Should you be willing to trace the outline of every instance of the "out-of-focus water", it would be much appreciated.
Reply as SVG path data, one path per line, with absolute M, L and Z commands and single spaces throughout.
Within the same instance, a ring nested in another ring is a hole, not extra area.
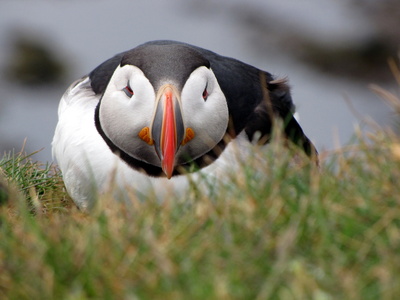
M 252 44 L 253 32 L 238 16 L 238 5 L 243 5 L 241 1 L 132 1 L 38 1 L 33 2 L 23 1 L 2 1 L 0 5 L 0 67 L 4 67 L 10 54 L 10 41 L 15 30 L 26 30 L 33 36 L 47 40 L 70 68 L 68 82 L 63 86 L 31 89 L 0 79 L 0 152 L 20 149 L 26 138 L 26 152 L 44 149 L 34 156 L 38 160 L 51 161 L 51 140 L 57 120 L 57 108 L 59 100 L 69 83 L 89 72 L 100 63 L 117 53 L 134 47 L 146 41 L 158 39 L 173 39 L 197 45 L 227 56 L 231 56 L 280 76 L 289 76 L 293 97 L 299 112 L 301 125 L 320 150 L 334 149 L 337 145 L 335 141 L 347 142 L 353 134 L 355 125 L 361 122 L 351 111 L 345 99 L 349 99 L 359 114 L 367 116 L 383 126 L 391 124 L 390 109 L 367 88 L 367 84 L 328 76 L 298 62 L 272 41 L 268 51 L 262 51 Z M 314 0 L 270 2 L 253 0 L 245 2 L 246 7 L 252 7 L 263 12 L 273 20 L 278 18 L 282 22 L 287 22 L 317 39 L 323 39 L 327 42 L 342 42 L 354 40 L 368 33 L 368 23 L 355 12 L 347 9 L 344 2 Z

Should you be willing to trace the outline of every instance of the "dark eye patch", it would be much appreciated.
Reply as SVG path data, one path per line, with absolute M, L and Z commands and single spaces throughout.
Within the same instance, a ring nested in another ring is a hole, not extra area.
M 209 94 L 207 90 L 207 85 L 203 92 L 202 96 L 205 102 L 208 98 L 208 96 Z
M 127 86 L 124 88 L 123 89 L 123 90 L 128 97 L 131 98 L 134 94 L 134 93 L 131 87 L 130 88 L 130 84 L 128 80 Z

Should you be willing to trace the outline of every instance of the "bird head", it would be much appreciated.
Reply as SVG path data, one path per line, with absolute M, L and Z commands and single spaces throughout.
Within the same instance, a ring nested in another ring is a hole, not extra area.
M 109 143 L 113 144 L 118 150 L 139 161 L 161 168 L 167 178 L 171 178 L 175 171 L 180 165 L 187 164 L 213 149 L 223 138 L 227 130 L 229 118 L 227 101 L 209 64 L 199 53 L 182 45 L 164 46 L 157 45 L 146 49 L 136 48 L 125 55 L 111 77 L 98 105 L 98 124 Z

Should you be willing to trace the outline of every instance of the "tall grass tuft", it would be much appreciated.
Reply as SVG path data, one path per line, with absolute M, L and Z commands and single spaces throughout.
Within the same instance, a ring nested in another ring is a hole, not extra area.
M 17 185 L 21 196 L 26 199 L 26 203 L 29 210 L 33 213 L 47 213 L 54 210 L 64 210 L 68 205 L 72 204 L 70 199 L 63 189 L 63 182 L 61 177 L 61 173 L 57 167 L 49 163 L 45 164 L 31 160 L 31 158 L 36 152 L 28 155 L 21 151 L 18 153 L 13 152 L 5 153 L 0 160 L 0 175 L 9 182 L 9 186 Z M 8 197 L 11 202 L 11 206 L 16 201 L 14 192 L 13 197 Z M 7 193 L 6 189 L 3 189 L 4 193 Z

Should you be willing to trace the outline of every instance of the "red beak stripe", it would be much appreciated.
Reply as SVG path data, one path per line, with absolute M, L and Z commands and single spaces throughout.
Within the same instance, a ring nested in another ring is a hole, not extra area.
M 161 164 L 162 168 L 168 179 L 172 177 L 175 161 L 175 155 L 177 147 L 177 138 L 175 118 L 173 98 L 172 90 L 167 88 L 163 96 L 165 97 L 164 110 L 163 122 L 161 136 L 161 149 L 162 153 Z

